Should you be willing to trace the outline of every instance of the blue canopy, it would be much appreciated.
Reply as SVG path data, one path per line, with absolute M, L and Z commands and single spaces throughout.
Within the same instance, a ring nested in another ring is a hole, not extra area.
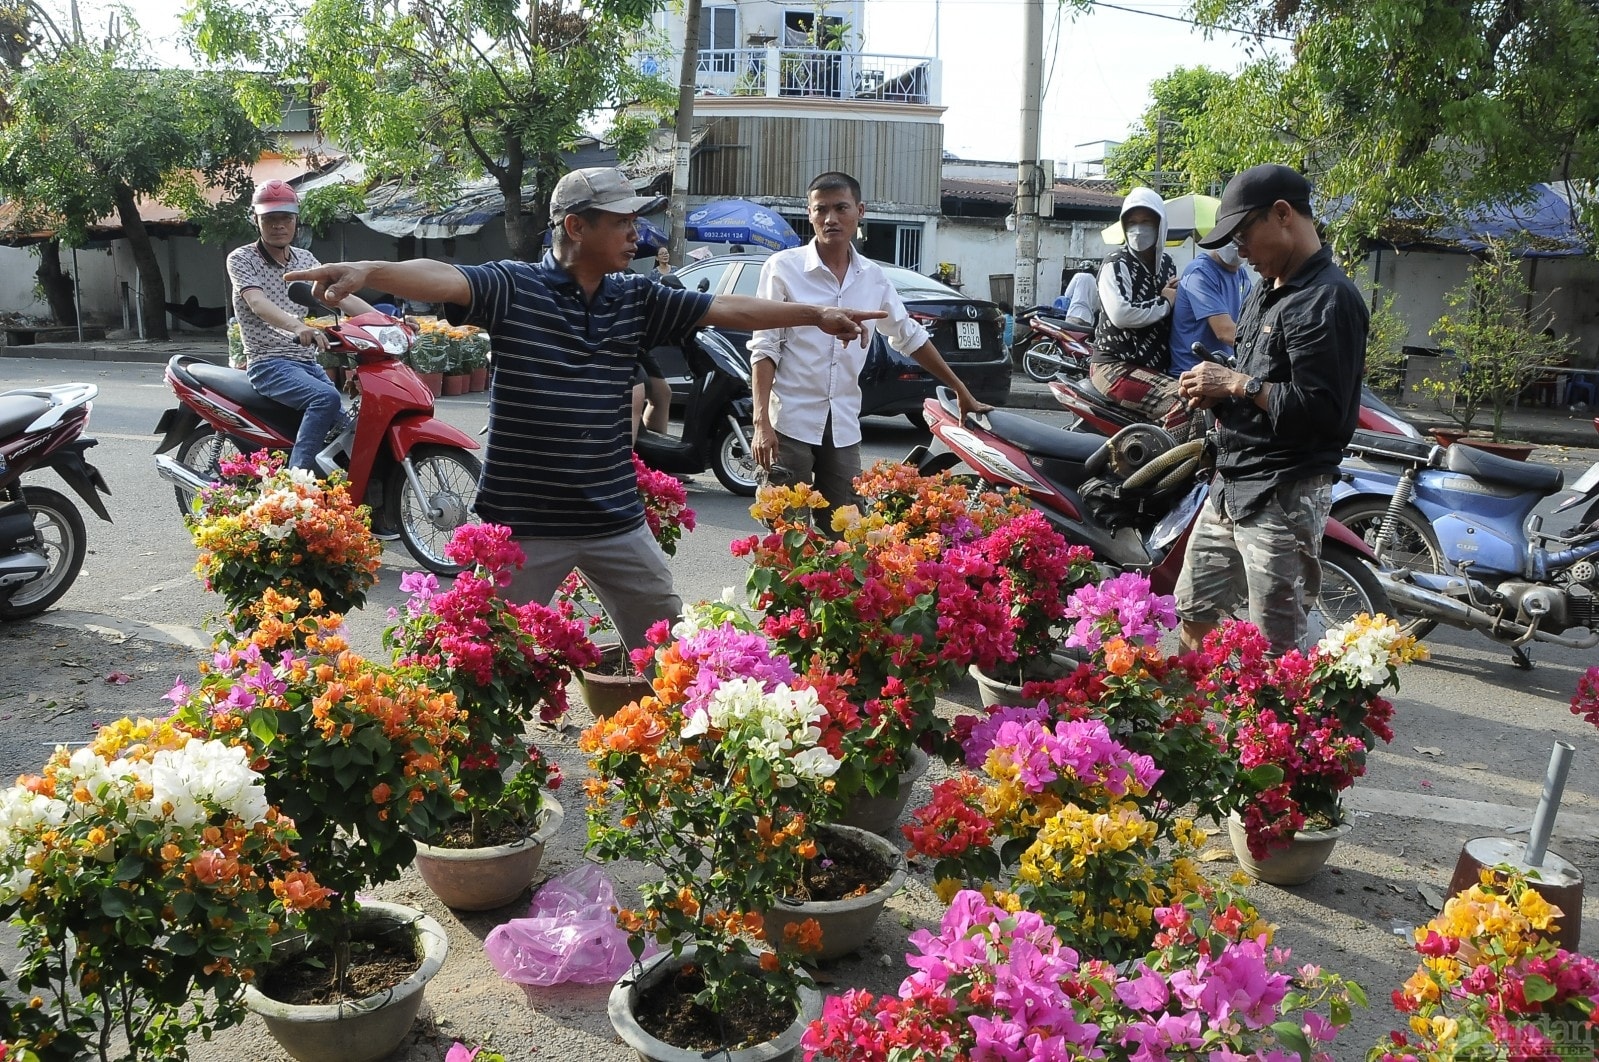
M 1433 228 L 1425 228 L 1427 220 L 1424 210 L 1399 211 L 1382 227 L 1383 236 L 1377 242 L 1400 248 L 1474 254 L 1483 251 L 1491 241 L 1514 244 L 1522 257 L 1578 257 L 1594 251 L 1569 202 L 1547 183 L 1533 184 L 1525 198 L 1513 203 L 1500 202 L 1466 208 L 1455 221 Z M 1325 204 L 1321 212 L 1327 218 L 1338 217 L 1345 209 L 1344 201 Z
M 772 209 L 739 198 L 714 202 L 690 211 L 685 220 L 685 233 L 687 238 L 704 242 L 736 244 L 750 244 L 774 250 L 798 247 L 802 241 L 785 220 Z

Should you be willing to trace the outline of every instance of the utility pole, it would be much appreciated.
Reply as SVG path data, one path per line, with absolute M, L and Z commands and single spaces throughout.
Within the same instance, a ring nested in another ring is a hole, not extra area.
M 1015 206 L 1017 241 L 1012 305 L 1018 310 L 1036 305 L 1037 272 L 1039 239 L 1040 145 L 1043 49 L 1043 0 L 1027 0 L 1025 11 L 1024 44 L 1024 78 L 1021 114 L 1021 146 Z
M 683 53 L 680 68 L 673 178 L 669 207 L 670 217 L 669 254 L 674 268 L 684 262 L 686 202 L 689 186 L 693 123 L 693 107 L 697 77 L 699 28 L 701 13 L 701 0 L 686 0 L 685 7 Z

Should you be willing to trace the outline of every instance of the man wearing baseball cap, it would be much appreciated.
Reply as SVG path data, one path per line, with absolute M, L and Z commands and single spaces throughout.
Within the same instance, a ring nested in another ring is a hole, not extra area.
M 1178 391 L 1192 406 L 1215 409 L 1216 479 L 1192 534 L 1176 591 L 1184 647 L 1197 648 L 1208 631 L 1247 602 L 1249 619 L 1264 632 L 1275 655 L 1305 644 L 1308 609 L 1320 590 L 1320 546 L 1331 505 L 1331 488 L 1357 420 L 1369 314 L 1361 294 L 1321 242 L 1310 208 L 1311 187 L 1303 176 L 1285 165 L 1260 165 L 1236 175 L 1225 188 L 1215 227 L 1199 244 L 1208 249 L 1232 242 L 1263 278 L 1244 304 L 1238 326 L 1235 370 L 1206 361 L 1181 374 Z
M 656 346 L 682 343 L 700 326 L 741 329 L 817 327 L 833 336 L 865 341 L 863 322 L 884 314 L 671 288 L 629 271 L 638 243 L 636 217 L 663 207 L 665 198 L 639 195 L 619 169 L 593 168 L 571 172 L 559 180 L 551 196 L 552 246 L 539 263 L 505 260 L 477 266 L 431 261 L 333 263 L 293 274 L 334 300 L 368 288 L 464 308 L 492 337 L 494 364 L 484 469 L 474 509 L 484 520 L 510 526 L 528 558 L 506 591 L 513 600 L 547 602 L 568 573 L 577 568 L 594 591 L 628 647 L 640 647 L 651 624 L 674 617 L 681 609 L 664 556 L 646 527 L 630 455 L 631 385 L 640 354 Z
M 317 360 L 317 352 L 327 348 L 327 336 L 319 329 L 305 323 L 303 310 L 288 297 L 287 271 L 314 267 L 319 263 L 310 251 L 295 246 L 300 199 L 294 187 L 275 178 L 258 186 L 252 196 L 251 218 L 259 230 L 259 240 L 231 251 L 225 265 L 231 282 L 234 318 L 239 322 L 249 380 L 257 392 L 303 412 L 288 464 L 322 474 L 314 459 L 343 417 L 341 395 Z M 349 315 L 372 310 L 361 298 L 350 296 L 339 308 Z

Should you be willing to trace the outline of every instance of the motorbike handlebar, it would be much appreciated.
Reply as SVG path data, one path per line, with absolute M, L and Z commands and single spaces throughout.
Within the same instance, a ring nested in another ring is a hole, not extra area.
M 291 301 L 310 309 L 319 309 L 326 310 L 337 315 L 339 311 L 336 307 L 327 305 L 314 297 L 312 284 L 304 281 L 295 281 L 288 286 L 287 293 Z

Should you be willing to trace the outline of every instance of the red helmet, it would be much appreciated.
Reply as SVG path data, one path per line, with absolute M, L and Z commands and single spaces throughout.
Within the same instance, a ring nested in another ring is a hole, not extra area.
M 252 211 L 256 216 L 271 213 L 282 213 L 299 214 L 299 196 L 293 187 L 281 180 L 273 179 L 258 186 L 252 197 Z

